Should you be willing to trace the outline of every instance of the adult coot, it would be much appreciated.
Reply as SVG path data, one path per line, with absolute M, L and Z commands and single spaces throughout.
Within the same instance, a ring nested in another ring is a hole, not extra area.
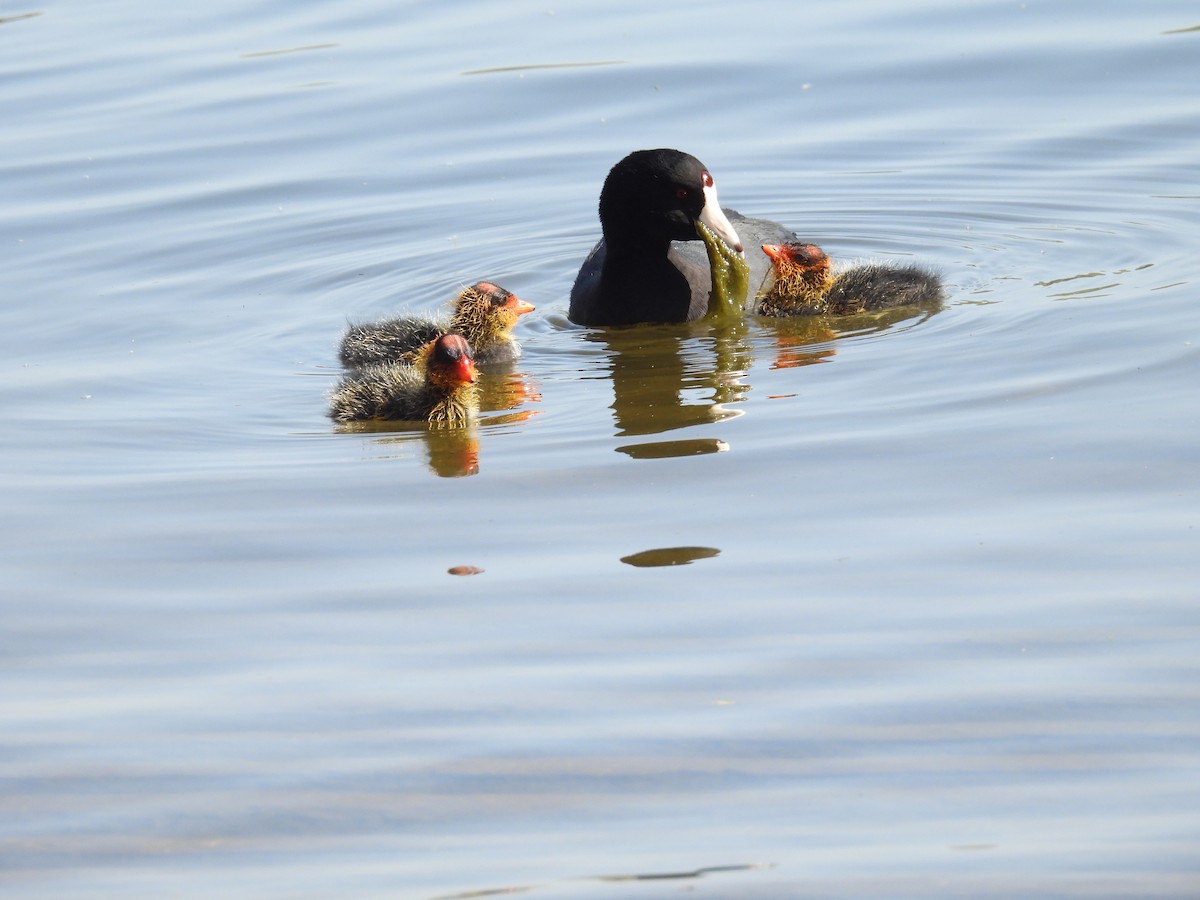
M 672 148 L 634 151 L 614 166 L 603 184 L 599 206 L 603 237 L 584 262 L 572 287 L 569 319 L 583 325 L 618 325 L 654 322 L 682 322 L 699 318 L 707 312 L 714 282 L 696 225 L 701 222 L 735 254 L 743 254 L 742 237 L 752 238 L 754 243 L 794 241 L 796 235 L 774 222 L 747 218 L 719 206 L 714 179 L 702 162 L 688 154 Z M 756 284 L 765 276 L 768 264 L 765 259 L 750 260 L 750 283 Z

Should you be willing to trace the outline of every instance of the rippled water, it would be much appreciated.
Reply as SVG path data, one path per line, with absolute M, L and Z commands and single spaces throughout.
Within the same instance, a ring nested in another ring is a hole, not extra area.
M 541 897 L 1193 896 L 1200 876 L 1200 584 L 1197 246 L 1200 241 L 1200 19 L 1184 2 L 693 4 L 211 3 L 202 8 L 65 2 L 0 13 L 1 184 L 4 502 L 0 882 L 12 897 L 464 897 L 505 890 Z M 606 169 L 631 148 L 678 145 L 707 162 L 729 207 L 783 221 L 839 258 L 916 258 L 944 273 L 952 301 L 935 315 L 834 328 L 819 322 L 586 330 L 565 321 L 568 288 L 598 233 L 595 200 Z M 539 306 L 520 326 L 525 358 L 487 374 L 485 417 L 471 432 L 334 428 L 324 414 L 343 324 L 401 309 L 432 311 L 475 279 L 491 278 Z

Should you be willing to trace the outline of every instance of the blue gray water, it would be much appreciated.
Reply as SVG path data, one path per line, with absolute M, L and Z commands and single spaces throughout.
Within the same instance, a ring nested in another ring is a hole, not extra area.
M 505 890 L 534 897 L 655 898 L 1194 896 L 1200 879 L 1200 269 L 1200 12 L 1185 2 L 656 3 L 211 2 L 204 6 L 56 0 L 0 13 L 0 244 L 4 629 L 0 630 L 0 884 L 9 897 L 458 898 Z M 567 291 L 598 230 L 595 198 L 608 167 L 632 148 L 679 146 L 706 161 L 728 206 L 783 221 L 839 259 L 917 259 L 943 272 L 952 300 L 938 314 L 849 331 L 751 320 L 730 334 L 699 325 L 605 333 L 566 322 Z M 520 326 L 525 358 L 487 376 L 487 407 L 477 429 L 447 437 L 407 428 L 342 433 L 324 415 L 346 320 L 440 308 L 461 284 L 489 277 L 539 306 Z

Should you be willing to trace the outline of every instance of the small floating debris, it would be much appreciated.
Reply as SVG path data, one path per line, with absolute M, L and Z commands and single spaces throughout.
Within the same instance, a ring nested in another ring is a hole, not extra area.
M 698 559 L 712 558 L 719 555 L 719 549 L 707 547 L 678 547 L 651 549 L 620 558 L 621 562 L 636 567 L 658 567 L 687 565 Z
M 458 565 L 448 569 L 448 574 L 458 576 L 469 576 L 483 573 L 485 570 L 479 567 L 468 565 Z

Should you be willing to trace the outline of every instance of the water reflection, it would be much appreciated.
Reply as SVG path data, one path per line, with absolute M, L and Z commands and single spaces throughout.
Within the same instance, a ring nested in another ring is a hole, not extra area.
M 6 16 L 0 16 L 0 24 L 6 24 L 40 16 L 44 13 L 38 12 L 29 12 Z
M 424 434 L 424 442 L 430 471 L 441 477 L 461 477 L 479 474 L 479 441 L 474 427 L 455 429 L 428 429 Z
M 840 338 L 885 331 L 901 323 L 913 320 L 913 325 L 924 321 L 941 311 L 942 306 L 922 307 L 908 306 L 876 311 L 867 311 L 845 316 L 801 316 L 786 318 L 759 317 L 757 321 L 773 330 L 775 355 L 770 367 L 777 369 L 789 368 L 829 361 L 837 352 L 835 346 L 828 346 Z
M 797 318 L 768 320 L 775 334 L 773 342 L 774 356 L 771 367 L 775 369 L 792 368 L 829 361 L 837 354 L 833 346 L 817 346 L 833 341 L 838 335 L 825 317 L 799 317 Z
M 772 369 L 792 368 L 826 362 L 835 357 L 837 338 L 885 330 L 907 320 L 929 318 L 937 310 L 902 308 L 842 317 L 802 317 L 778 319 L 753 316 L 742 320 L 599 329 L 586 333 L 583 339 L 605 345 L 614 396 L 612 408 L 618 436 L 656 435 L 688 427 L 713 424 L 742 414 L 732 405 L 743 401 L 752 387 L 748 379 L 756 358 L 770 352 Z M 375 444 L 389 455 L 396 444 L 405 447 L 397 455 L 412 455 L 410 444 L 422 442 L 430 472 L 440 477 L 464 477 L 480 472 L 479 427 L 526 422 L 538 413 L 527 406 L 541 401 L 540 384 L 526 373 L 515 371 L 511 363 L 490 365 L 480 379 L 481 420 L 466 428 L 434 428 L 407 422 L 362 422 L 339 426 L 339 432 L 381 434 Z M 618 452 L 639 460 L 678 458 L 729 451 L 730 445 L 718 437 L 628 443 L 616 448 Z
M 618 435 L 656 434 L 681 428 L 718 422 L 741 413 L 724 406 L 742 400 L 750 387 L 743 380 L 753 360 L 745 322 L 648 326 L 600 330 L 590 333 L 587 339 L 607 345 L 614 395 L 613 409 Z
M 725 441 L 715 438 L 701 438 L 675 441 L 658 441 L 627 445 L 616 448 L 618 452 L 623 453 L 636 460 L 676 458 L 725 452 L 731 449 Z
M 698 425 L 712 424 L 742 414 L 729 406 L 744 400 L 752 385 L 746 380 L 756 359 L 751 330 L 756 326 L 757 352 L 763 354 L 762 329 L 770 335 L 771 369 L 792 368 L 830 361 L 837 352 L 837 338 L 882 331 L 909 320 L 922 321 L 937 313 L 937 309 L 906 307 L 837 317 L 821 316 L 785 318 L 751 317 L 744 320 L 600 329 L 588 333 L 585 339 L 606 346 L 614 394 L 613 411 L 618 436 L 650 435 Z M 651 459 L 719 452 L 729 447 L 715 438 L 689 441 L 630 444 L 616 449 L 636 459 Z
M 709 866 L 691 870 L 651 872 L 586 876 L 571 880 L 614 883 L 697 880 L 708 876 L 746 873 L 774 868 L 775 863 L 750 863 L 742 864 Z M 536 884 L 511 885 L 437 896 L 431 900 L 477 900 L 483 898 L 532 892 L 555 887 L 549 884 Z
M 540 402 L 542 398 L 538 381 L 528 374 L 516 371 L 511 363 L 488 364 L 480 380 L 480 408 L 484 411 L 497 411 L 518 410 L 502 417 L 489 417 L 488 423 L 525 421 L 535 415 L 535 409 L 517 409 L 525 404 Z
M 440 477 L 463 477 L 477 474 L 480 470 L 479 425 L 499 425 L 525 421 L 537 414 L 535 410 L 518 408 L 527 403 L 540 402 L 541 395 L 536 381 L 524 374 L 507 369 L 497 372 L 494 368 L 480 379 L 480 409 L 485 412 L 501 412 L 501 415 L 483 416 L 481 420 L 466 427 L 434 427 L 422 423 L 377 421 L 347 423 L 338 426 L 337 430 L 344 433 L 375 434 L 381 435 L 372 445 L 381 451 L 379 457 L 412 455 L 412 446 L 418 442 L 424 446 L 429 472 Z
M 340 425 L 337 430 L 343 433 L 382 435 L 371 443 L 374 458 L 403 458 L 415 455 L 415 445 L 423 445 L 429 470 L 440 477 L 463 477 L 477 474 L 479 470 L 479 441 L 476 425 L 458 428 L 435 428 L 418 423 L 372 421 Z

